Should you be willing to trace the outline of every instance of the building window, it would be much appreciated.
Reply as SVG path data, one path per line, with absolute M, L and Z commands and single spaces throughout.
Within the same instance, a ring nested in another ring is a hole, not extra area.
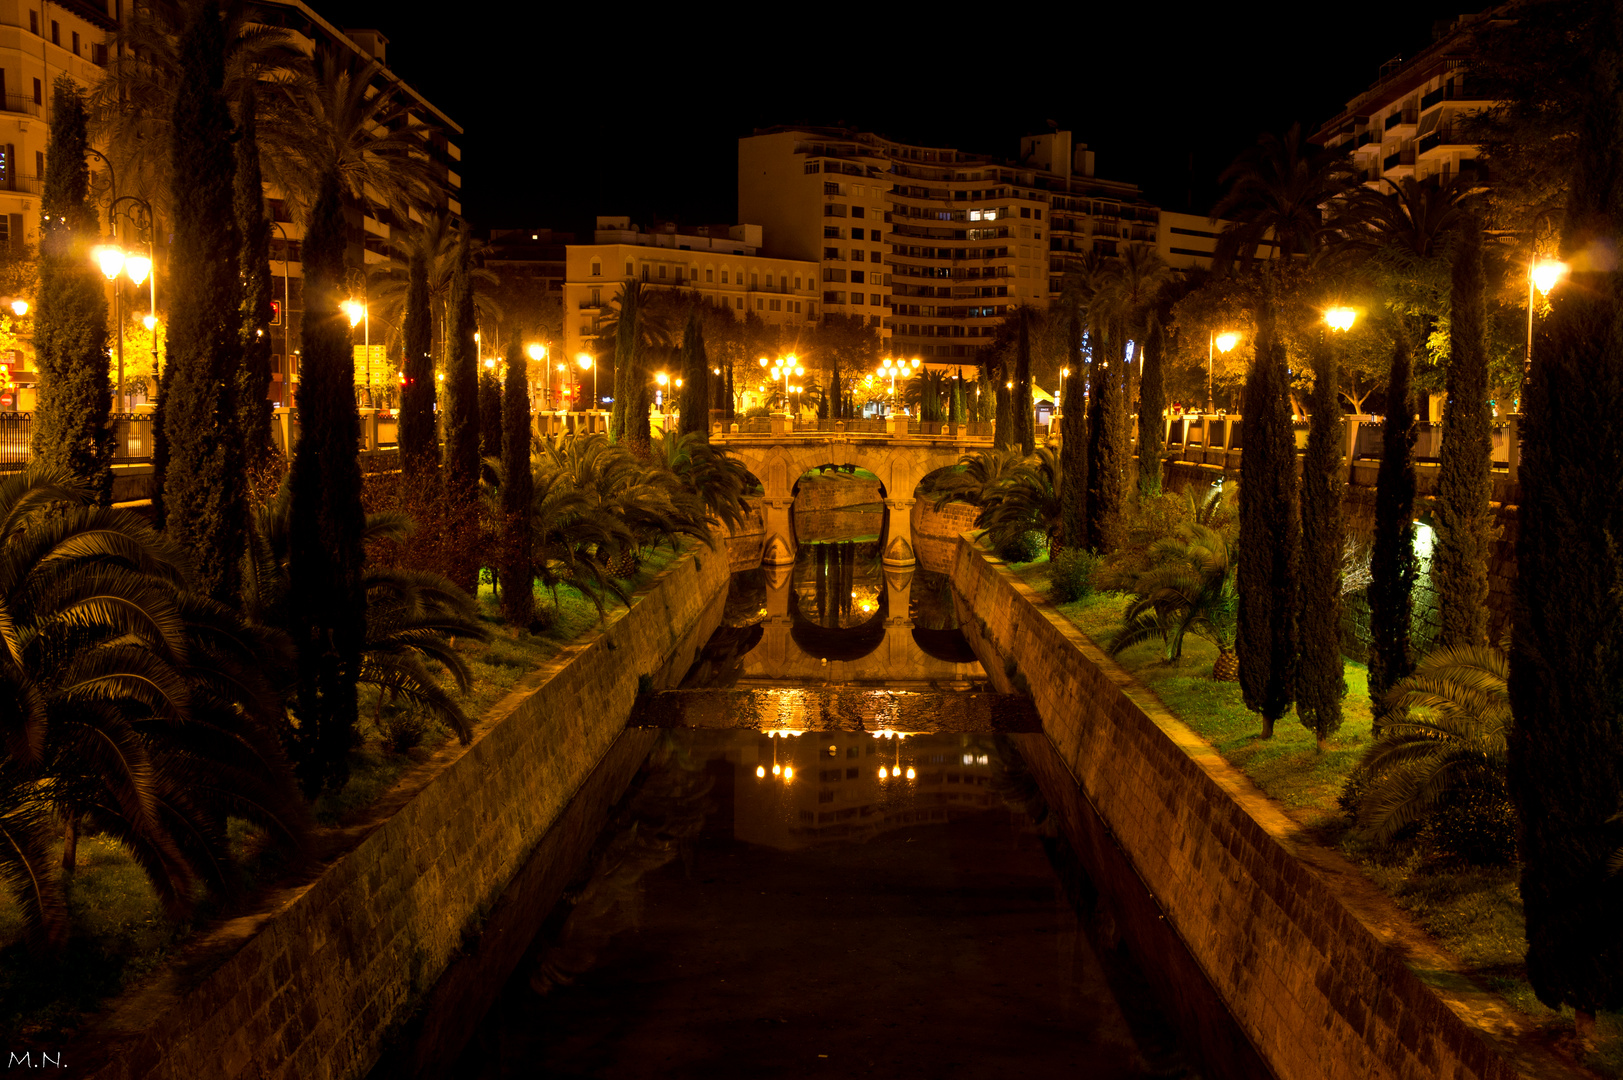
M 847 217 L 847 207 L 842 204 L 825 204 L 824 209 L 824 217 Z
M 774 276 L 771 272 L 766 275 L 766 287 L 769 289 L 773 288 Z
M 865 218 L 865 207 L 854 205 L 850 207 L 850 216 L 853 218 Z
M 825 247 L 823 254 L 824 260 L 843 261 L 841 253 L 839 248 L 829 247 Z
M 870 326 L 877 328 L 881 326 L 881 316 L 875 315 L 870 317 Z
M 825 182 L 823 186 L 825 195 L 838 196 L 840 193 L 839 184 L 831 182 Z
M 802 307 L 801 302 L 797 301 L 793 303 L 793 311 L 796 315 L 802 313 Z
M 35 151 L 36 167 L 36 177 L 43 179 L 45 171 L 45 160 L 43 151 Z M 38 81 L 36 79 L 36 86 Z
M 29 31 L 37 36 L 39 33 L 39 12 L 32 10 L 29 13 Z
M 758 274 L 753 272 L 750 275 L 750 287 L 752 290 L 758 288 Z
M 625 275 L 628 279 L 634 276 L 634 269 L 632 261 L 628 260 L 625 265 L 626 265 Z
M 820 162 L 808 162 L 805 166 L 804 170 L 806 174 L 815 174 L 820 172 Z
M 665 265 L 661 264 L 658 268 L 658 277 L 662 279 L 666 277 L 666 273 L 667 269 Z
M 594 307 L 601 306 L 601 291 L 598 287 L 591 290 L 591 302 Z
M 861 284 L 865 283 L 865 271 L 851 271 L 850 276 L 851 283 Z
M 706 270 L 706 283 L 714 283 L 714 269 L 707 267 Z
M 33 81 L 33 100 L 36 105 L 43 105 L 42 83 L 40 79 L 36 78 Z
M 744 306 L 744 302 L 743 298 L 737 298 L 735 305 L 737 310 L 743 310 Z
M 76 32 L 72 32 L 71 37 L 72 52 L 76 55 L 80 55 L 80 35 Z
M 853 227 L 851 231 L 851 240 L 864 240 L 864 230 L 861 228 L 857 228 Z
M 53 44 L 60 46 L 60 26 L 58 21 L 52 19 L 51 24 L 51 40 Z
M 649 281 L 649 268 L 645 262 L 640 268 L 641 270 L 641 277 L 643 281 Z
M 600 260 L 593 259 L 591 263 L 591 276 L 597 277 L 602 276 L 602 264 Z
M 1020 211 L 1021 218 L 1031 218 L 1031 208 L 1027 207 L 1022 207 Z
M 721 272 L 721 277 L 720 279 L 722 284 L 729 284 L 729 271 L 724 268 Z
M 832 226 L 824 226 L 824 239 L 837 239 L 841 238 L 841 231 L 838 227 Z
M 759 311 L 764 310 L 765 300 L 757 297 L 757 306 L 756 310 Z
M 839 291 L 831 291 L 825 290 L 823 294 L 825 304 L 844 304 L 844 293 Z
M 798 289 L 802 288 L 802 280 L 800 276 L 796 276 L 794 280 L 794 288 L 798 290 Z
M 769 310 L 774 311 L 781 311 L 781 300 L 774 298 L 769 302 Z

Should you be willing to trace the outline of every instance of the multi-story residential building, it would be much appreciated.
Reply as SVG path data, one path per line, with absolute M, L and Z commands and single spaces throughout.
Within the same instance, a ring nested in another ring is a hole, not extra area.
M 115 30 L 134 15 L 134 5 L 120 0 L 0 0 L 0 245 L 38 244 L 41 193 L 53 81 L 65 71 L 88 92 L 104 79 Z M 461 213 L 459 126 L 386 66 L 386 37 L 374 29 L 341 30 L 300 0 L 252 0 L 251 14 L 256 23 L 286 29 L 294 46 L 312 56 L 317 49 L 336 50 L 359 65 L 377 61 L 373 84 L 410 105 L 404 123 L 421 133 L 424 155 L 442 185 L 446 205 L 453 214 Z M 278 191 L 266 191 L 273 220 L 272 267 L 278 303 L 272 394 L 278 404 L 290 404 L 297 379 L 297 358 L 302 302 L 302 275 L 299 253 L 302 230 Z M 357 266 L 386 260 L 394 229 L 401 227 L 384 208 L 367 211 L 349 260 Z M 5 356 L 10 377 L 21 389 L 12 407 L 29 408 L 36 379 L 29 349 L 18 355 Z M 157 284 L 160 308 L 167 306 L 161 267 Z M 134 185 L 120 176 L 120 188 L 127 193 Z
M 1499 8 L 1457 18 L 1427 47 L 1406 60 L 1396 58 L 1384 65 L 1378 79 L 1313 134 L 1311 141 L 1347 153 L 1364 181 L 1441 178 L 1475 170 L 1478 148 L 1466 141 L 1462 118 L 1493 103 L 1479 93 L 1469 73 L 1473 31 Z
M 565 354 L 605 354 L 612 344 L 598 341 L 598 330 L 606 305 L 612 304 L 625 280 L 641 282 L 657 288 L 681 289 L 730 309 L 741 319 L 752 313 L 768 324 L 783 327 L 791 333 L 814 327 L 819 316 L 821 288 L 816 260 L 762 256 L 762 226 L 752 224 L 681 229 L 670 223 L 645 231 L 625 217 L 598 217 L 593 243 L 567 246 L 564 292 Z
M 847 129 L 789 127 L 770 129 L 739 140 L 739 217 L 762 223 L 770 252 L 818 262 L 824 312 L 864 316 L 880 331 L 887 351 L 946 364 L 971 358 L 1013 306 L 1024 303 L 1045 305 L 1059 293 L 1062 275 L 1093 250 L 1110 257 L 1132 242 L 1154 245 L 1173 266 L 1208 265 L 1213 228 L 1203 219 L 1174 214 L 1168 223 L 1135 185 L 1096 177 L 1093 152 L 1063 131 L 1023 138 L 1018 161 L 1006 161 L 949 148 L 919 146 Z

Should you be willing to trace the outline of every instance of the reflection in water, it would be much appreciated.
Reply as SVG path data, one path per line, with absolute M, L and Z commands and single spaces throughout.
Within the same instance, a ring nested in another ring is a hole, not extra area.
M 759 732 L 674 732 L 652 759 L 566 920 L 555 920 L 472 1041 L 455 1075 L 474 1077 L 662 1077 L 882 1075 L 905 1077 L 1082 1075 L 1104 1079 L 1177 1074 L 1157 1067 L 1111 992 L 1110 977 L 1047 862 L 1045 833 L 1005 791 L 1012 743 L 989 736 L 920 734 L 902 739 L 847 732 L 770 738 Z

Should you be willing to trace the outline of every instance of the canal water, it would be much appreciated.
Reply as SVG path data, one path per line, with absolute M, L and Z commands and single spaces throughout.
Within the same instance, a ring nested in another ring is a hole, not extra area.
M 455 1075 L 474 1077 L 778 1077 L 880 1075 L 892 1077 L 1199 1076 L 1093 897 L 1019 752 L 1021 739 L 1041 739 L 1029 703 L 996 695 L 956 625 L 946 579 L 919 569 L 899 572 L 880 563 L 881 526 L 853 512 L 821 536 L 801 535 L 795 566 L 735 574 L 724 621 L 678 690 L 645 697 L 631 723 L 657 729 L 653 749 L 595 850 L 464 1052 Z

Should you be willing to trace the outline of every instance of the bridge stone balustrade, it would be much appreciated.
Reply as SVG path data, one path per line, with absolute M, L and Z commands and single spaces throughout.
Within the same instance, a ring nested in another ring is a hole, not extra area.
M 788 432 L 767 434 L 712 434 L 711 442 L 738 457 L 762 483 L 765 525 L 764 562 L 769 565 L 786 565 L 794 563 L 796 543 L 790 517 L 795 485 L 803 474 L 825 465 L 855 465 L 878 476 L 888 514 L 881 556 L 885 565 L 897 568 L 916 564 L 911 525 L 914 492 L 925 475 L 937 469 L 956 464 L 965 453 L 991 447 L 990 436 L 898 434 L 835 432 Z

